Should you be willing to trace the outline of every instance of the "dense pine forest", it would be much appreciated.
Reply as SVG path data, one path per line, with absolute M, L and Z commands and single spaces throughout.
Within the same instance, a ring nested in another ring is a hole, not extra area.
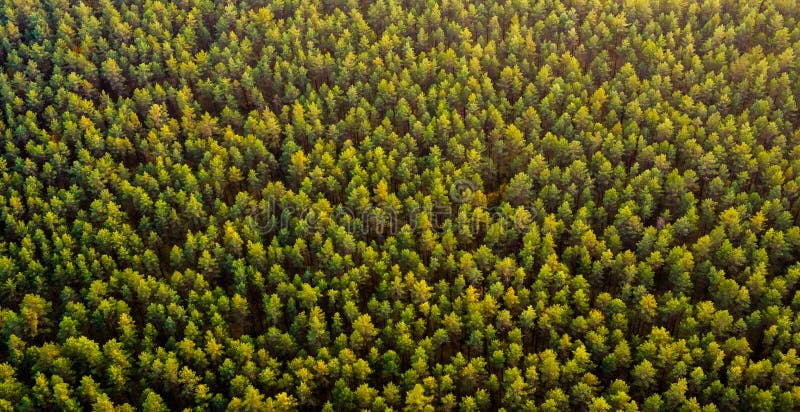
M 800 409 L 800 43 L 800 6 L 796 1 L 414 0 L 175 0 L 2 0 L 0 20 L 0 410 L 492 411 L 710 411 Z

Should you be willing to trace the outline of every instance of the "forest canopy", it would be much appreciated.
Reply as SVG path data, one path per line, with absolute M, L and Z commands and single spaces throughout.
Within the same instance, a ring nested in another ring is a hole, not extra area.
M 201 410 L 704 411 L 800 409 L 800 115 L 800 6 L 795 1 L 399 0 L 176 0 L 1 0 L 0 27 L 0 410 Z

